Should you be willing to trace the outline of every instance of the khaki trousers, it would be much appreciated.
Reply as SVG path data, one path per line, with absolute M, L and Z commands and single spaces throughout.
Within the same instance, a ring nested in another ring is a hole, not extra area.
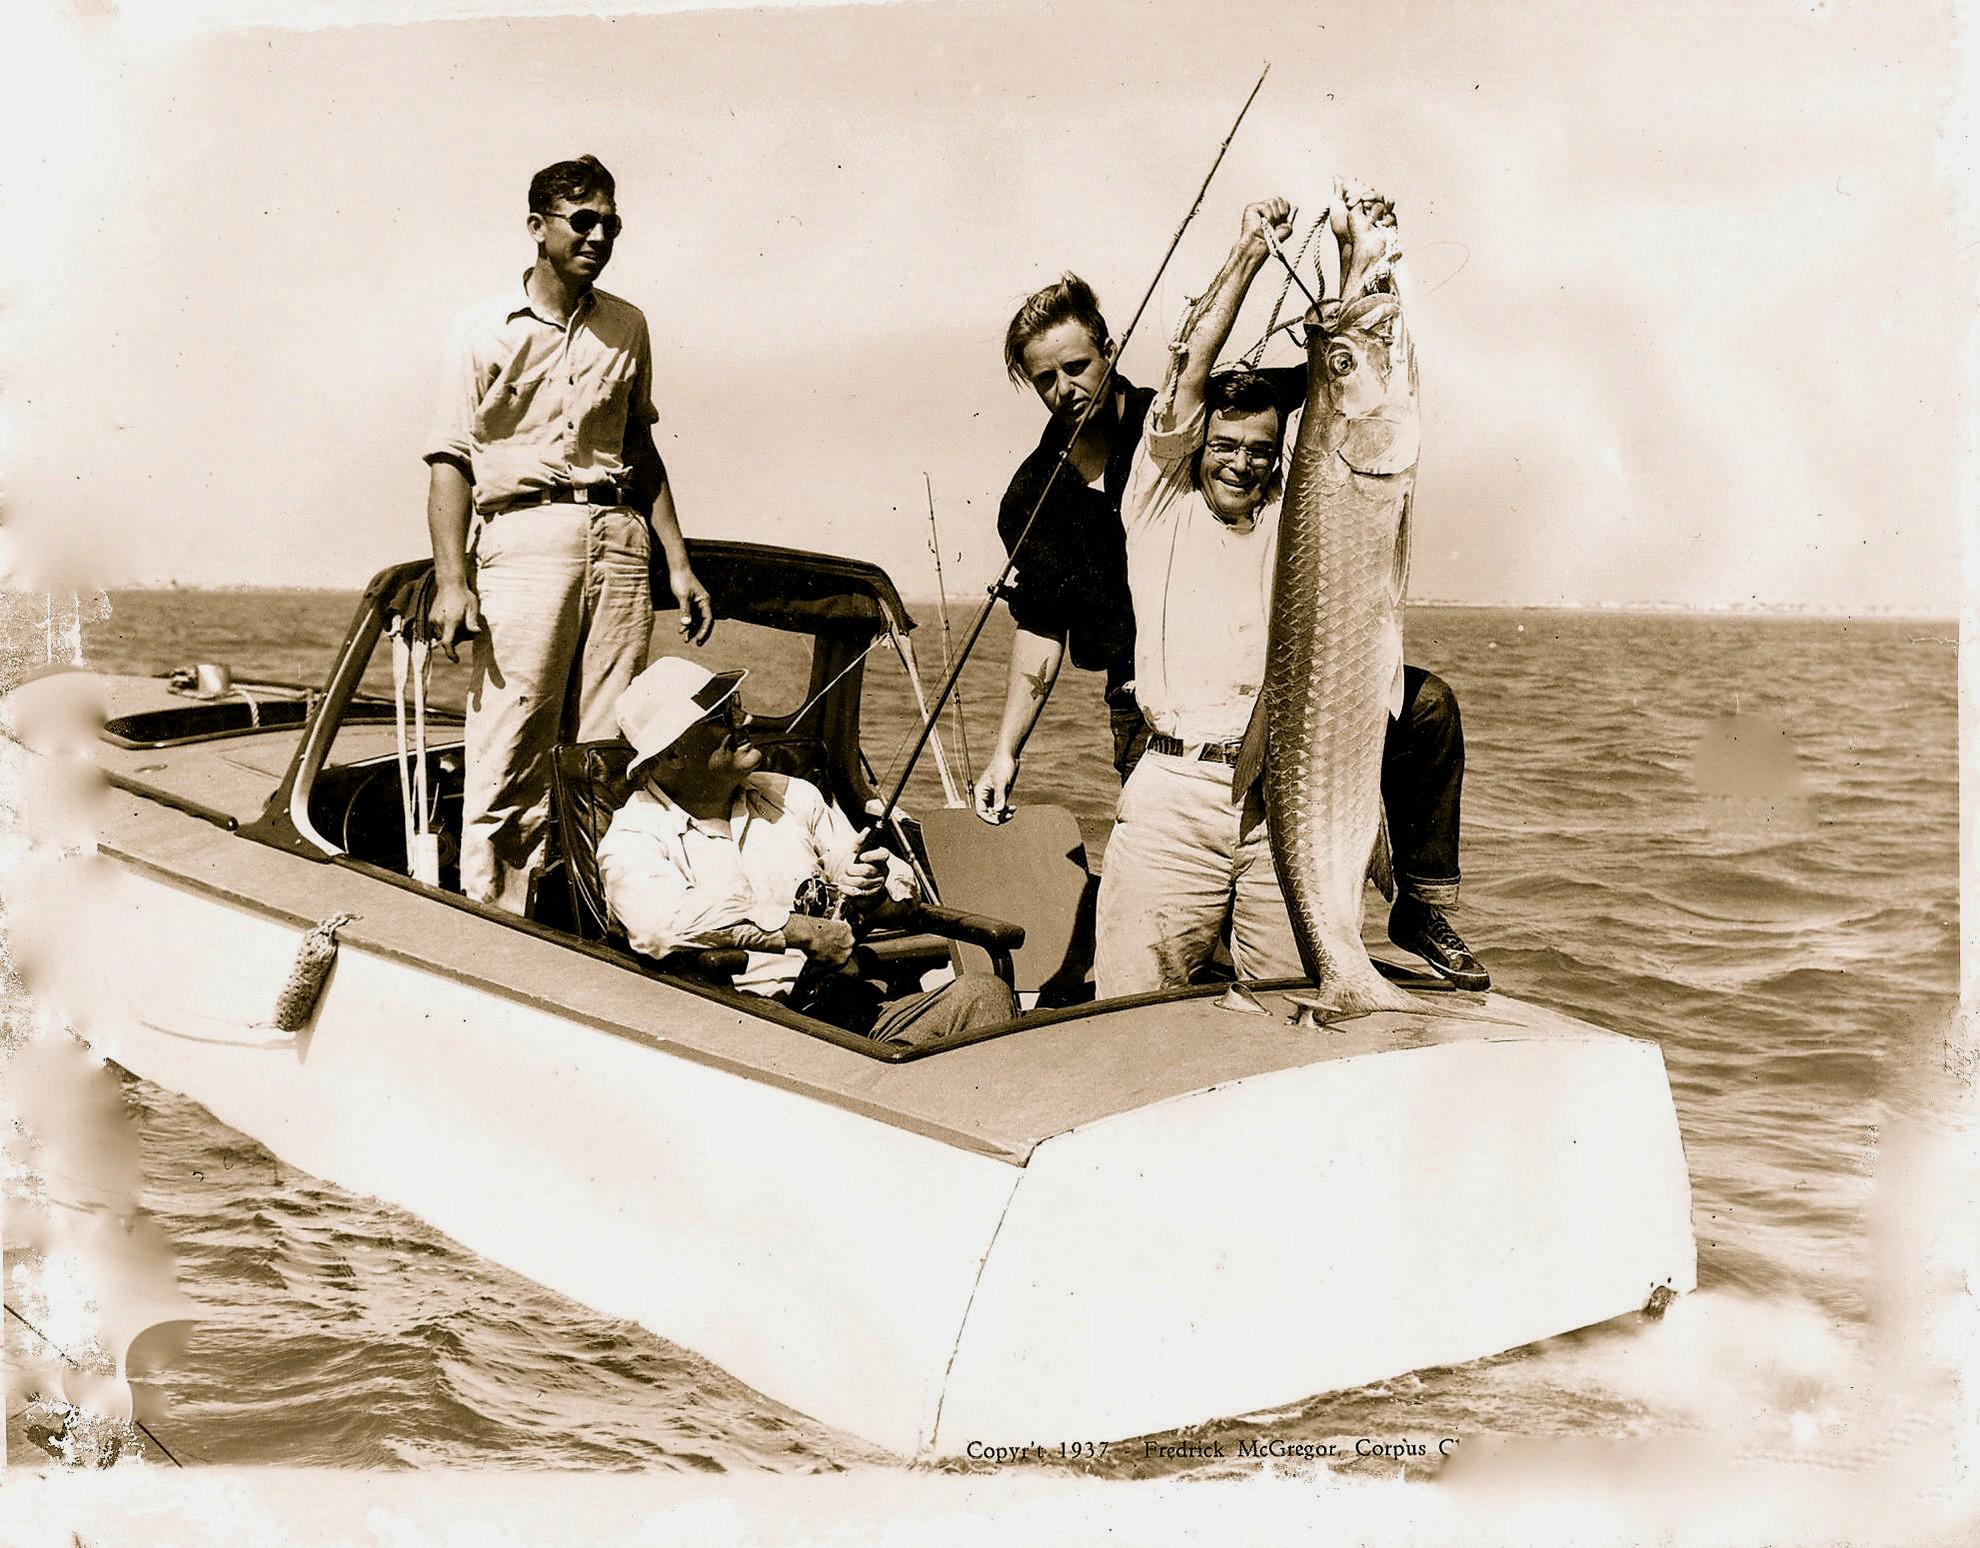
M 465 732 L 466 758 L 461 876 L 465 896 L 521 914 L 528 903 L 531 880 L 541 865 L 548 806 L 550 751 L 558 740 L 594 740 L 615 734 L 613 710 L 619 692 L 646 664 L 652 625 L 648 569 L 650 534 L 645 518 L 630 509 L 571 504 L 536 506 L 489 517 L 475 538 L 472 573 L 483 625 L 474 640 Z
M 1123 790 L 1106 854 L 1096 916 L 1095 984 L 1098 996 L 1104 998 L 1182 986 L 1208 960 L 1228 919 L 1233 963 L 1239 978 L 1299 977 L 1305 974 L 1271 854 L 1262 809 L 1245 810 L 1230 798 L 1231 766 L 1149 751 L 1140 759 Z

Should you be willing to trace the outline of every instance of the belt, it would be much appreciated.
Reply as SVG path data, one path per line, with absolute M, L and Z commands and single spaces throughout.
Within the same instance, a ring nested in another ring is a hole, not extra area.
M 1194 755 L 1197 760 L 1235 765 L 1239 762 L 1241 739 L 1236 741 L 1204 743 Z M 1180 739 L 1160 733 L 1150 733 L 1146 750 L 1173 756 L 1186 756 L 1186 744 Z
M 618 507 L 627 504 L 627 491 L 622 485 L 610 482 L 579 486 L 558 486 L 548 489 L 523 492 L 509 498 L 493 508 L 482 513 L 484 517 L 552 503 L 571 503 L 604 507 Z

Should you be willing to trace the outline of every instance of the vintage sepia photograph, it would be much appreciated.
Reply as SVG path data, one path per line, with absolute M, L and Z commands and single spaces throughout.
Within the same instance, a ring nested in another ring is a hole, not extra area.
M 1962 807 L 1962 620 L 1975 616 L 1973 49 L 1952 3 L 1409 4 L 434 0 L 34 0 L 11 15 L 0 300 L 0 1184 L 7 1542 L 1967 1542 L 1976 1516 L 1976 1336 L 1975 947 L 1959 907 L 1977 836 Z

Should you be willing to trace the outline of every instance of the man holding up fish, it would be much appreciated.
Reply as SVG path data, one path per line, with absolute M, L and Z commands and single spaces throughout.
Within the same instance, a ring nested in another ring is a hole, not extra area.
M 1007 327 L 1003 358 L 1012 382 L 1032 387 L 1049 417 L 1039 442 L 1013 475 L 1000 505 L 997 530 L 1008 554 L 1023 541 L 1025 562 L 1001 588 L 1015 628 L 1007 678 L 1006 702 L 995 747 L 973 786 L 975 811 L 989 823 L 1008 819 L 1022 751 L 1069 656 L 1075 668 L 1104 672 L 1116 772 L 1124 784 L 1144 751 L 1149 731 L 1134 694 L 1134 618 L 1128 590 L 1120 507 L 1153 392 L 1115 373 L 1107 384 L 1105 401 L 1086 414 L 1116 348 L 1092 287 L 1071 272 L 1027 298 Z M 1263 372 L 1289 409 L 1303 400 L 1306 371 L 1302 367 Z
M 1265 761 L 1260 696 L 1265 681 L 1284 488 L 1281 463 L 1287 425 L 1276 384 L 1249 370 L 1211 371 L 1253 280 L 1276 242 L 1291 237 L 1288 202 L 1274 198 L 1246 208 L 1239 241 L 1180 329 L 1171 365 L 1150 409 L 1121 509 L 1136 627 L 1135 690 L 1151 731 L 1147 752 L 1123 792 L 1098 904 L 1095 980 L 1103 998 L 1179 985 L 1205 962 L 1228 922 L 1232 959 L 1239 977 L 1342 976 L 1373 974 L 1362 952 L 1358 969 L 1345 963 L 1348 952 L 1315 955 L 1310 918 L 1296 931 L 1274 856 L 1286 833 L 1270 837 L 1257 776 Z M 1383 636 L 1371 655 L 1393 662 L 1394 683 L 1378 691 L 1390 717 L 1379 754 L 1381 794 L 1389 809 L 1399 893 L 1389 935 L 1461 989 L 1486 989 L 1490 979 L 1442 914 L 1455 901 L 1462 738 L 1454 697 L 1440 680 L 1401 661 L 1399 611 L 1359 620 L 1360 633 Z M 1352 931 L 1358 938 L 1361 867 L 1356 867 Z M 1234 791 L 1233 767 L 1247 764 Z

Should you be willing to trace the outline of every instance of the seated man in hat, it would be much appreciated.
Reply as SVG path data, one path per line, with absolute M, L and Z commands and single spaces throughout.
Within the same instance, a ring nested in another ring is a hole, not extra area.
M 882 847 L 858 851 L 859 834 L 818 788 L 799 778 L 761 771 L 762 753 L 749 739 L 738 690 L 746 671 L 713 672 L 685 658 L 663 657 L 633 679 L 617 700 L 616 718 L 634 753 L 627 773 L 636 788 L 609 825 L 596 853 L 608 908 L 633 949 L 655 958 L 683 948 L 741 947 L 749 961 L 735 988 L 782 999 L 880 1041 L 918 1046 L 946 1035 L 1007 1020 L 1016 1013 L 1009 987 L 992 974 L 965 973 L 941 987 L 881 1002 L 852 971 L 855 925 L 887 922 L 913 898 L 916 887 L 909 867 Z

